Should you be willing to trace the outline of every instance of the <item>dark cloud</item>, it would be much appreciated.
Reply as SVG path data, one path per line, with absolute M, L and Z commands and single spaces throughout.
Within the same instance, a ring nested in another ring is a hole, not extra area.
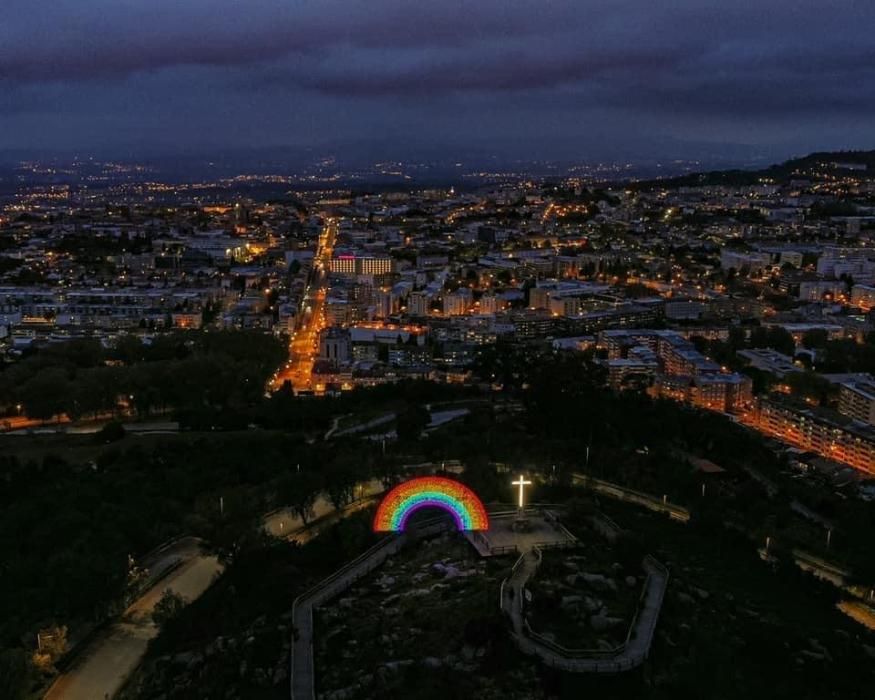
M 404 134 L 456 135 L 467 124 L 475 140 L 489 123 L 495 133 L 525 136 L 541 123 L 563 123 L 555 137 L 586 145 L 575 122 L 600 133 L 622 133 L 646 119 L 654 133 L 676 135 L 702 117 L 724 124 L 716 139 L 750 138 L 755 123 L 771 138 L 777 125 L 793 122 L 796 136 L 816 146 L 826 118 L 833 133 L 847 119 L 855 124 L 847 136 L 860 140 L 875 139 L 875 128 L 859 125 L 875 104 L 875 4 L 868 0 L 733 0 L 417 0 L 53 0 L 49 9 L 31 0 L 5 0 L 0 25 L 0 117 L 7 122 L 0 131 L 0 147 L 46 141 L 29 122 L 52 126 L 51 140 L 89 145 L 108 127 L 117 139 L 176 141 L 239 138 L 302 142 L 370 134 L 375 129 Z M 731 119 L 745 120 L 744 129 L 733 127 Z
M 567 52 L 559 55 L 528 50 L 502 51 L 426 61 L 417 65 L 362 69 L 354 66 L 341 70 L 333 68 L 306 74 L 285 74 L 286 79 L 316 90 L 339 96 L 353 95 L 370 98 L 383 95 L 415 96 L 419 98 L 430 94 L 450 92 L 523 92 L 585 83 L 633 72 L 670 70 L 684 58 L 680 52 L 668 49 L 659 51 L 601 52 L 597 54 Z
M 244 65 L 307 53 L 329 53 L 338 46 L 386 52 L 393 50 L 453 48 L 492 39 L 518 41 L 555 31 L 555 22 L 573 18 L 571 3 L 556 2 L 552 14 L 527 15 L 533 3 L 455 0 L 421 5 L 391 0 L 322 0 L 311 2 L 299 0 L 144 0 L 124 2 L 105 0 L 56 0 L 50 15 L 30 1 L 13 0 L 0 31 L 0 75 L 14 81 L 89 80 L 185 65 Z

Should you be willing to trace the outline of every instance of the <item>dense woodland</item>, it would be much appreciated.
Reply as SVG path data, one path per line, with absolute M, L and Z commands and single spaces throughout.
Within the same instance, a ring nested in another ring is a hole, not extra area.
M 222 409 L 239 410 L 250 406 L 262 396 L 266 380 L 286 356 L 286 344 L 279 338 L 251 332 L 162 333 L 145 345 L 137 336 L 127 336 L 108 349 L 96 340 L 76 340 L 39 349 L 0 371 L 0 404 L 8 413 L 21 411 L 30 418 L 47 419 L 64 414 L 73 419 L 125 412 L 140 418 L 175 410 Z

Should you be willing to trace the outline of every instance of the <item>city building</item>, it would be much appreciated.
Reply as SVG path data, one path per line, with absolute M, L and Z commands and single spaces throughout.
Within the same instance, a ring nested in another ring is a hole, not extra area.
M 875 384 L 851 381 L 840 384 L 838 409 L 840 413 L 863 423 L 875 426 Z
M 761 431 L 801 449 L 815 452 L 831 459 L 841 461 L 869 474 L 875 474 L 875 428 L 826 410 L 793 405 L 773 398 L 763 398 L 758 403 L 758 408 L 753 417 L 753 424 Z

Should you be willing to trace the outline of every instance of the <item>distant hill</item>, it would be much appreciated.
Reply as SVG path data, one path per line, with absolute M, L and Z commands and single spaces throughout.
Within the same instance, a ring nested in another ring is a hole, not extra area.
M 817 152 L 758 170 L 745 170 L 737 169 L 696 173 L 669 178 L 641 181 L 629 185 L 630 189 L 645 190 L 657 188 L 698 187 L 707 186 L 742 186 L 760 184 L 766 179 L 780 184 L 788 182 L 792 179 L 819 178 L 829 171 L 846 173 L 853 171 L 866 178 L 875 178 L 875 150 L 868 151 L 851 151 Z

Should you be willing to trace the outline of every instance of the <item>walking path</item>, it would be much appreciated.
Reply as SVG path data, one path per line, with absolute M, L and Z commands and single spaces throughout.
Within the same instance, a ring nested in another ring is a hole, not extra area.
M 358 424 L 343 429 L 331 431 L 330 436 L 337 437 L 341 437 L 366 431 L 390 423 L 396 419 L 396 413 L 391 412 L 362 423 Z
M 598 493 L 623 501 L 643 506 L 653 511 L 666 513 L 671 518 L 683 523 L 689 522 L 691 515 L 688 509 L 670 502 L 665 497 L 661 500 L 654 496 L 589 476 L 584 474 L 574 473 L 571 478 L 574 484 L 584 486 Z
M 265 529 L 273 536 L 283 538 L 301 540 L 309 531 L 296 513 L 290 508 L 282 508 L 265 515 L 264 522 Z M 374 498 L 386 489 L 379 480 L 371 480 L 366 482 L 361 482 L 355 486 L 354 491 L 357 500 L 344 508 L 344 512 L 348 511 L 358 503 L 369 505 Z M 336 512 L 334 507 L 329 498 L 324 494 L 320 494 L 313 505 L 312 515 L 307 522 L 312 524 Z
M 150 640 L 157 636 L 159 628 L 151 619 L 152 612 L 165 591 L 169 589 L 190 601 L 200 596 L 223 569 L 215 556 L 207 556 L 199 553 L 186 553 L 187 558 L 169 575 L 157 583 L 126 610 L 122 617 L 94 639 L 82 653 L 72 668 L 56 680 L 46 693 L 45 700 L 97 700 L 115 695 L 138 665 L 145 654 Z
M 536 547 L 527 549 L 514 566 L 510 577 L 502 583 L 500 606 L 510 617 L 514 638 L 523 652 L 537 656 L 550 666 L 573 672 L 615 672 L 637 667 L 647 658 L 669 578 L 668 570 L 652 557 L 645 558 L 644 565 L 647 576 L 643 595 L 625 643 L 612 652 L 568 650 L 529 630 L 523 610 L 525 584 L 536 572 L 541 560 L 541 551 Z M 452 526 L 448 521 L 428 523 L 416 531 L 389 536 L 297 598 L 293 605 L 293 634 L 291 660 L 291 700 L 315 700 L 314 637 L 313 611 L 374 570 L 412 541 L 438 533 Z
M 199 540 L 185 536 L 147 556 L 139 563 L 159 575 L 158 580 L 113 623 L 86 646 L 71 669 L 57 678 L 44 696 L 45 700 L 95 700 L 114 696 L 137 667 L 145 654 L 149 643 L 160 631 L 151 619 L 151 613 L 166 589 L 170 589 L 190 601 L 200 597 L 223 568 L 216 558 L 202 553 Z M 334 522 L 334 516 L 342 517 L 369 505 L 383 488 L 379 481 L 370 481 L 356 488 L 362 498 L 338 512 L 326 498 L 320 497 L 313 509 L 316 521 L 306 528 L 298 516 L 286 508 L 265 516 L 264 525 L 271 534 L 304 543 L 319 534 L 323 527 Z M 161 579 L 159 572 L 172 572 Z
M 635 668 L 643 663 L 648 656 L 668 582 L 669 575 L 664 566 L 648 555 L 644 561 L 644 568 L 647 574 L 643 596 L 631 625 L 629 635 L 625 643 L 613 651 L 567 649 L 532 631 L 526 622 L 524 610 L 525 585 L 537 570 L 541 560 L 541 554 L 536 548 L 524 553 L 514 566 L 510 577 L 501 585 L 501 609 L 510 616 L 514 638 L 520 650 L 527 654 L 535 656 L 549 666 L 571 672 L 614 673 Z
M 293 605 L 293 632 L 291 667 L 291 700 L 315 700 L 314 645 L 314 633 L 313 610 L 337 595 L 374 570 L 390 557 L 399 551 L 409 542 L 441 532 L 451 527 L 451 523 L 441 517 L 440 522 L 432 522 L 410 532 L 390 535 L 297 598 Z
M 343 567 L 296 600 L 293 605 L 293 616 L 294 634 L 292 650 L 292 698 L 296 700 L 311 700 L 315 698 L 315 686 L 313 652 L 314 633 L 313 616 L 313 609 L 336 595 L 370 572 L 403 547 L 407 540 L 407 536 L 403 534 L 387 537 L 359 557 Z

